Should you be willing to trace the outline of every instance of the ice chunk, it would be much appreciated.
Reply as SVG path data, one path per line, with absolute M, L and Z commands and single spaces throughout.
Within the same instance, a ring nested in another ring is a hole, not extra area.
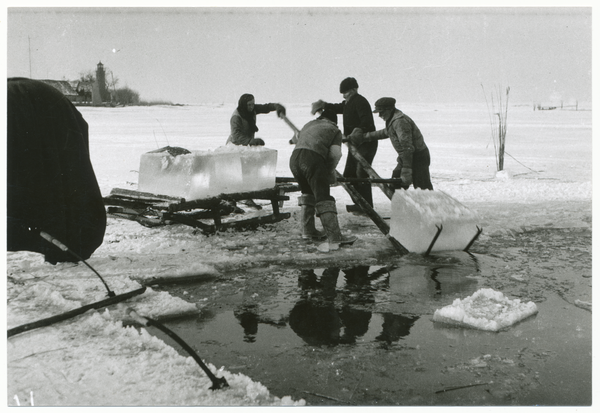
M 215 153 L 221 154 L 229 152 L 241 155 L 241 169 L 242 187 L 243 191 L 255 191 L 274 187 L 276 179 L 277 151 L 259 146 L 244 146 L 229 145 L 215 149 Z
M 477 291 L 471 296 L 462 300 L 457 299 L 450 305 L 434 311 L 433 321 L 463 327 L 472 328 L 489 331 L 498 331 L 506 328 L 538 312 L 537 306 L 533 302 L 523 303 L 518 299 L 510 300 L 501 293 L 492 289 L 488 289 L 484 288 Z
M 142 192 L 146 192 L 183 198 L 187 200 L 200 199 L 225 193 L 247 192 L 271 188 L 275 187 L 275 178 L 277 159 L 277 151 L 269 148 L 228 145 L 215 150 L 193 151 L 188 154 L 173 155 L 167 151 L 146 153 L 141 156 L 139 173 L 138 190 Z
M 442 230 L 431 251 L 456 250 L 463 250 L 478 232 L 479 219 L 476 213 L 442 191 L 432 190 L 411 189 L 405 190 L 397 190 L 392 198 L 392 206 L 390 228 L 390 235 L 396 239 L 411 252 L 421 253 L 426 252 L 438 230 L 437 226 L 441 226 Z

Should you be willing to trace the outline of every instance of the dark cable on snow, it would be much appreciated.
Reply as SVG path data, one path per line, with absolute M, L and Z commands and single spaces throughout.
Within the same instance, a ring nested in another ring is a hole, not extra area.
M 63 251 L 69 253 L 82 262 L 96 274 L 100 279 L 106 288 L 108 292 L 108 297 L 115 297 L 115 292 L 111 291 L 109 287 L 100 274 L 76 253 L 68 248 L 68 247 L 58 240 L 44 231 L 40 231 L 40 236 Z
M 7 333 L 8 338 L 21 333 L 35 329 L 51 325 L 69 319 L 93 309 L 98 309 L 119 303 L 135 296 L 143 294 L 146 289 L 145 285 L 139 289 L 125 293 L 90 304 L 81 307 L 58 315 L 53 316 L 33 322 L 25 324 L 9 329 Z
M 139 315 L 134 309 L 128 308 L 126 311 L 127 315 L 143 326 L 153 326 L 165 333 L 181 346 L 197 363 L 207 375 L 213 384 L 210 388 L 212 391 L 230 386 L 224 377 L 218 378 L 212 373 L 193 349 L 182 339 L 167 327 L 156 321 Z
M 539 173 L 539 172 L 532 169 L 528 167 L 519 161 L 514 157 L 507 152 L 505 151 L 504 153 L 509 156 L 513 159 L 518 163 L 525 167 L 526 168 L 532 171 L 532 172 Z

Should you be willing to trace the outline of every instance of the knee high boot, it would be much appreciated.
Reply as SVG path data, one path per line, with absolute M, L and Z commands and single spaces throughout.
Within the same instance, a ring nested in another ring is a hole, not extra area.
M 298 203 L 301 208 L 300 216 L 302 239 L 320 241 L 326 239 L 326 233 L 317 230 L 315 226 L 315 195 L 305 194 L 298 197 Z
M 316 206 L 317 215 L 320 219 L 327 235 L 328 240 L 329 241 L 318 246 L 319 251 L 326 252 L 339 249 L 341 245 L 352 245 L 357 239 L 357 237 L 353 236 L 346 237 L 342 235 L 338 220 L 336 205 L 335 201 L 320 201 Z

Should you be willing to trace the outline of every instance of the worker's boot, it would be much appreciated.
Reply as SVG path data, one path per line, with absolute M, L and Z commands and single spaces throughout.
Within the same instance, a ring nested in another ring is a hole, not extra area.
M 319 245 L 318 250 L 322 252 L 326 252 L 338 250 L 341 245 L 352 245 L 357 239 L 357 237 L 353 236 L 346 237 L 342 235 L 339 225 L 337 214 L 336 203 L 332 200 L 318 202 L 315 207 L 318 218 L 319 217 L 327 235 L 328 241 Z
M 301 224 L 302 239 L 307 240 L 321 241 L 327 238 L 325 233 L 316 229 L 315 224 L 315 199 L 314 195 L 304 194 L 298 198 L 298 203 L 301 208 L 300 216 Z

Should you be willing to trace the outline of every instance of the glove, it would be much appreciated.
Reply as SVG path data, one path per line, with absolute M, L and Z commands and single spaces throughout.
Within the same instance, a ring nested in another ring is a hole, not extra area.
M 400 177 L 402 181 L 401 185 L 402 189 L 408 189 L 412 183 L 412 168 L 409 168 L 403 167 L 401 171 L 401 173 Z
M 328 180 L 330 186 L 334 186 L 338 184 L 337 179 L 336 170 L 334 169 L 332 169 L 329 174 Z
M 276 103 L 275 106 L 277 115 L 281 118 L 281 117 L 286 115 L 286 110 L 284 106 L 278 103 Z
M 402 170 L 401 166 L 395 166 L 397 167 L 393 170 L 391 178 L 394 179 L 400 179 L 401 174 L 401 170 Z M 394 189 L 402 189 L 402 185 L 397 183 L 394 183 L 393 186 Z
M 326 102 L 322 101 L 324 100 L 319 100 L 317 101 L 312 103 L 311 110 L 311 114 L 313 115 L 320 110 L 323 110 L 325 107 Z
M 253 138 L 249 143 L 248 145 L 251 146 L 264 146 L 265 144 L 264 140 L 260 138 Z
M 355 128 L 352 132 L 348 137 L 348 138 L 354 145 L 359 146 L 363 143 L 367 141 L 366 137 L 361 128 Z

